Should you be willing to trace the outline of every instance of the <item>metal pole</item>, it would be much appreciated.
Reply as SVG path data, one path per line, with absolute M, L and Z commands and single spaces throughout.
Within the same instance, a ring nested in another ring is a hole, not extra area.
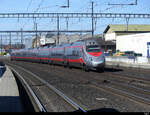
M 59 16 L 57 16 L 57 44 L 56 45 L 60 44 L 59 43 Z
M 2 54 L 2 34 L 1 36 L 1 56 Z
M 127 26 L 127 32 L 128 30 L 129 18 L 126 18 Z
M 92 38 L 94 38 L 94 20 L 93 16 L 94 12 L 94 6 L 93 8 L 94 2 L 92 0 Z
M 41 40 L 42 37 L 42 33 L 40 31 L 39 36 Z M 41 43 L 40 41 L 40 45 L 41 47 Z
M 21 50 L 23 47 L 23 29 L 21 27 Z
M 9 38 L 10 42 L 10 44 L 9 42 L 10 46 L 10 52 L 11 50 L 11 31 L 10 33 L 10 37 L 9 35 L 10 39 Z
M 37 38 L 38 40 L 37 35 L 37 23 L 35 23 L 36 35 L 36 49 L 37 47 Z
M 104 50 L 106 53 L 107 48 L 106 44 L 107 45 L 106 43 L 105 34 L 103 34 L 104 42 Z
M 69 9 L 69 0 L 67 1 L 67 5 Z

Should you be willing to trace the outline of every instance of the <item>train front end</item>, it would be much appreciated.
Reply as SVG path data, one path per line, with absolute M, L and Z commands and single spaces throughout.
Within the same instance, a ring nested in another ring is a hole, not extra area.
M 104 51 L 98 43 L 94 40 L 90 40 L 86 42 L 86 50 L 87 62 L 88 66 L 92 69 L 99 70 L 97 71 L 102 70 L 103 71 L 104 70 L 105 62 L 105 56 Z

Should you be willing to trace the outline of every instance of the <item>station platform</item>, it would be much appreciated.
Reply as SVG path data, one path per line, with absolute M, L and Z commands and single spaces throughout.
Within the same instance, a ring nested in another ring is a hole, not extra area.
M 122 56 L 106 56 L 106 65 L 108 65 L 114 67 L 122 67 L 133 68 L 150 69 L 150 59 L 146 57 L 142 57 L 138 56 L 140 57 L 136 57 Z
M 20 97 L 18 88 L 15 78 L 10 69 L 6 66 L 4 67 L 6 67 L 6 71 L 3 73 L 4 74 L 0 76 L 0 112 L 23 112 L 23 109 Z M 2 67 L 1 65 L 0 67 Z
M 106 65 L 114 67 L 121 67 L 134 68 L 148 69 L 150 69 L 150 64 L 138 64 L 130 63 L 116 62 L 108 62 L 107 60 Z

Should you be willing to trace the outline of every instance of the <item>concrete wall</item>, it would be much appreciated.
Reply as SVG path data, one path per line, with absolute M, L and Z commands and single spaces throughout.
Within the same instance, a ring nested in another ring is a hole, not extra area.
M 111 68 L 118 67 L 122 67 L 137 68 L 150 69 L 150 59 L 145 57 L 137 57 L 134 59 L 129 59 L 128 57 L 122 56 L 117 57 L 113 56 L 106 56 L 106 67 L 107 65 L 113 67 Z
M 116 41 L 116 50 L 125 51 L 134 51 L 136 53 L 141 53 L 143 57 L 144 56 L 147 56 L 147 42 L 150 42 L 150 33 L 145 33 L 143 34 L 144 33 L 140 34 L 128 35 L 121 36 L 117 36 Z
M 109 62 L 119 62 L 128 63 L 141 64 L 145 64 L 149 63 L 150 65 L 149 59 L 145 57 L 137 57 L 133 59 L 130 59 L 126 56 L 106 56 L 106 61 Z

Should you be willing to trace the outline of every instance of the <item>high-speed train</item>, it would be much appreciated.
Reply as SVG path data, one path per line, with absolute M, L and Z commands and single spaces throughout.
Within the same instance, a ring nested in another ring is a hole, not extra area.
M 71 43 L 62 44 L 54 46 L 48 46 L 36 48 L 23 49 L 17 50 L 13 50 L 11 54 L 11 60 L 16 60 L 37 62 L 41 63 L 56 64 L 60 64 L 64 66 L 65 67 L 69 67 L 69 68 L 77 66 L 82 68 L 86 71 L 92 69 L 100 71 L 102 71 L 104 70 L 105 62 L 105 57 L 104 52 L 100 45 L 93 39 L 89 39 L 87 40 L 82 40 Z

